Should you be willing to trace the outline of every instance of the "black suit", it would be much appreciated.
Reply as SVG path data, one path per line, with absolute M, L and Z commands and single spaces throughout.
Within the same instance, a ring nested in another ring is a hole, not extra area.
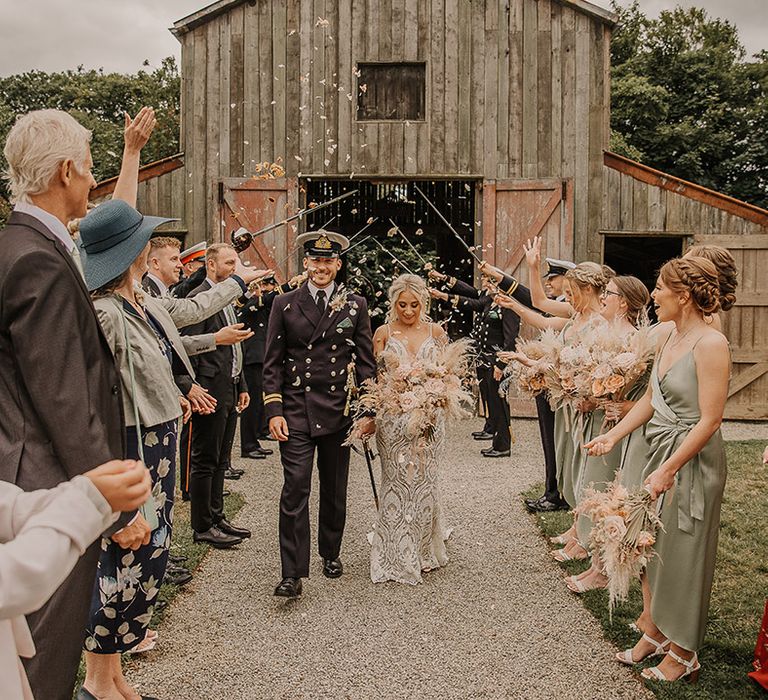
M 321 314 L 306 283 L 296 290 L 280 296 L 273 304 L 269 320 L 264 371 L 265 410 L 268 418 L 284 416 L 290 435 L 288 441 L 279 443 L 285 479 L 280 502 L 280 545 L 283 577 L 301 578 L 309 575 L 310 546 L 309 499 L 315 450 L 318 455 L 318 468 L 320 483 L 320 505 L 318 535 L 319 555 L 325 559 L 333 559 L 339 556 L 346 515 L 346 497 L 350 447 L 343 447 L 352 420 L 346 415 L 348 370 L 354 372 L 358 385 L 375 374 L 370 323 L 365 298 L 350 293 L 347 302 L 339 311 L 330 306 Z
M 475 320 L 471 336 L 475 341 L 478 353 L 477 370 L 481 395 L 487 405 L 488 417 L 487 424 L 494 436 L 492 444 L 493 449 L 500 451 L 507 451 L 511 449 L 510 416 L 509 404 L 499 393 L 499 383 L 494 377 L 494 368 L 504 369 L 505 365 L 495 354 L 500 350 L 514 350 L 520 326 L 520 318 L 511 310 L 498 307 L 485 291 L 479 292 L 473 287 L 457 279 L 449 291 L 454 295 L 453 304 L 458 308 L 475 311 Z
M 554 430 L 554 413 L 549 403 L 546 393 L 542 393 L 535 397 L 540 435 L 545 461 L 545 489 L 544 498 L 553 503 L 559 503 L 562 499 L 558 489 L 556 457 Z M 505 275 L 500 284 L 500 290 L 505 291 L 522 304 L 528 308 L 535 309 L 529 289 L 517 282 L 513 277 Z
M 193 414 L 191 421 L 191 466 L 189 483 L 191 502 L 191 522 L 193 530 L 204 533 L 223 518 L 223 499 L 224 473 L 229 465 L 230 453 L 236 427 L 236 409 L 238 394 L 248 390 L 242 369 L 236 377 L 232 377 L 235 346 L 221 346 L 212 351 L 191 358 L 197 380 L 218 401 L 215 412 L 209 415 Z M 229 324 L 225 311 L 220 311 L 202 322 L 183 329 L 184 335 L 198 335 L 206 333 L 214 333 Z M 207 279 L 187 296 L 192 297 L 211 288 Z
M 263 399 L 263 370 L 269 317 L 273 302 L 282 290 L 263 293 L 252 297 L 237 311 L 238 320 L 253 331 L 254 335 L 243 343 L 244 357 L 244 370 L 250 397 L 250 403 L 246 410 L 242 412 L 240 423 L 241 454 L 253 452 L 260 447 L 260 438 L 267 434 L 268 430 Z
M 197 289 L 206 279 L 207 269 L 205 264 L 191 275 L 184 278 L 170 288 L 170 293 L 177 298 L 185 298 L 191 295 L 192 291 Z
M 120 381 L 108 343 L 104 337 L 81 275 L 61 241 L 34 217 L 14 212 L 0 237 L 0 477 L 28 491 L 53 486 L 126 453 Z M 95 578 L 100 546 L 98 541 L 87 550 L 73 570 L 46 605 L 28 617 L 37 652 L 34 658 L 25 662 L 34 696 L 48 700 L 71 700 Z

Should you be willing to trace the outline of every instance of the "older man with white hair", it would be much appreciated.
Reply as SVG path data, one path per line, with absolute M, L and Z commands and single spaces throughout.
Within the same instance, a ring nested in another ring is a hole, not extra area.
M 81 274 L 77 250 L 66 228 L 69 221 L 85 216 L 90 190 L 95 186 L 90 149 L 91 133 L 64 111 L 40 110 L 21 117 L 10 131 L 4 148 L 14 209 L 4 230 L 0 231 L 0 478 L 27 490 L 49 488 L 125 453 L 125 442 L 120 381 Z M 46 605 L 28 618 L 37 653 L 26 666 L 34 697 L 47 700 L 71 700 L 84 634 L 100 548 L 98 542 L 87 550 L 73 571 Z M 126 115 L 125 158 L 136 159 L 154 124 L 154 113 L 145 107 L 132 122 Z M 148 540 L 149 530 L 144 520 L 124 513 L 112 537 L 123 546 L 135 549 Z

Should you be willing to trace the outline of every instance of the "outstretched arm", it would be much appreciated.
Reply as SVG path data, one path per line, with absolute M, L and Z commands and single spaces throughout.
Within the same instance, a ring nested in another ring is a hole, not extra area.
M 513 298 L 505 295 L 500 294 L 495 297 L 495 301 L 499 306 L 514 311 L 520 318 L 525 323 L 541 330 L 549 328 L 556 330 L 560 330 L 567 324 L 568 319 L 560 317 L 546 317 L 535 311 L 524 306 Z
M 125 112 L 125 139 L 121 170 L 113 194 L 113 199 L 123 200 L 133 207 L 137 205 L 138 175 L 141 150 L 148 140 L 157 122 L 155 116 L 153 108 L 143 107 L 133 120 Z

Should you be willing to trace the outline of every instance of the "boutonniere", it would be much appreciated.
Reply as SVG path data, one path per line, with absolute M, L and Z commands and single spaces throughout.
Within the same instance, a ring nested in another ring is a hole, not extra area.
M 329 307 L 332 312 L 339 312 L 348 302 L 349 290 L 343 285 L 339 285 L 329 303 Z

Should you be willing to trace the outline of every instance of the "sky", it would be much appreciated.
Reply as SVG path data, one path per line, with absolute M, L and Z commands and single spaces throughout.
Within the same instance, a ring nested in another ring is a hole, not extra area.
M 167 29 L 175 21 L 204 7 L 209 0 L 66 0 L 30 0 L 20 3 L 15 0 L 0 0 L 0 77 L 35 69 L 51 72 L 76 68 L 81 64 L 86 68 L 103 68 L 108 71 L 133 73 L 140 69 L 144 60 L 149 60 L 151 66 L 158 66 L 164 57 L 174 55 L 179 59 L 179 44 Z M 653 16 L 663 9 L 678 5 L 703 7 L 712 15 L 728 19 L 739 27 L 742 40 L 750 54 L 768 47 L 768 0 L 640 0 L 640 6 L 648 14 Z M 598 5 L 609 7 L 609 0 L 592 0 Z

